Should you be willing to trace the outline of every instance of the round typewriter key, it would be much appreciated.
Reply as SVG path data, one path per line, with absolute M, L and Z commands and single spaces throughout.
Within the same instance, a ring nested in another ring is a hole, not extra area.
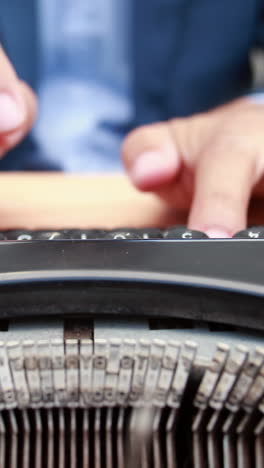
M 91 240 L 104 239 L 105 237 L 106 232 L 105 230 L 95 229 L 85 230 L 69 229 L 63 231 L 64 233 L 65 239 L 78 240 Z
M 208 239 L 208 237 L 205 233 L 198 231 L 194 230 L 190 230 L 183 226 L 176 226 L 170 228 L 163 232 L 163 235 L 164 239 L 171 240 L 191 240 Z
M 130 229 L 132 230 L 119 229 L 121 230 L 116 230 L 110 231 L 106 233 L 105 239 L 120 240 L 138 240 L 143 239 L 142 235 L 135 231 L 137 230 Z
M 148 240 L 154 239 L 152 240 L 158 239 L 162 239 L 163 237 L 162 231 L 158 229 L 154 228 L 149 228 L 145 229 L 138 229 L 138 231 L 141 235 L 143 240 L 144 239 L 150 239 Z
M 240 231 L 233 236 L 233 238 L 242 239 L 249 239 L 253 240 L 260 239 L 264 239 L 264 226 L 252 226 L 252 227 L 245 230 Z
M 64 240 L 65 238 L 63 234 L 63 231 L 43 230 L 39 230 L 41 231 L 35 231 L 32 235 L 32 239 L 35 240 L 43 240 L 47 241 L 58 240 Z
M 125 237 L 125 239 L 129 239 L 129 238 L 145 240 L 157 239 L 161 239 L 163 238 L 161 230 L 154 228 L 145 228 L 147 229 L 141 228 L 123 228 L 121 229 L 115 230 L 114 232 L 121 233 L 126 233 L 128 237 Z M 110 231 L 111 234 L 113 231 Z M 131 237 L 134 236 L 136 237 Z
M 6 238 L 8 240 L 24 241 L 28 241 L 32 240 L 33 236 L 32 237 L 32 232 L 27 230 L 10 230 L 5 232 Z

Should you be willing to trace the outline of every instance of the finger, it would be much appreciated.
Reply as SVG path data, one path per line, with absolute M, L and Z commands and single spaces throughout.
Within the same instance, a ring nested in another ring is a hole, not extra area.
M 195 180 L 194 195 L 189 220 L 189 227 L 193 229 L 197 229 L 207 233 L 209 237 L 221 238 L 230 237 L 236 232 L 246 227 L 247 211 L 252 188 L 256 182 L 256 158 L 249 148 L 240 146 L 223 140 L 212 147 L 208 148 L 198 161 L 195 173 Z
M 0 46 L 0 132 L 1 142 L 8 135 L 14 132 L 20 131 L 22 134 L 27 131 L 31 124 L 32 124 L 35 106 L 34 106 L 32 94 L 28 87 L 19 80 L 10 62 Z
M 141 190 L 155 190 L 159 187 L 172 181 L 178 172 L 181 164 L 181 160 L 179 152 L 177 148 L 177 144 L 170 131 L 168 123 L 159 123 L 151 125 L 144 126 L 133 131 L 126 139 L 123 145 L 122 152 L 123 161 L 129 176 L 134 185 Z
M 156 195 L 163 200 L 170 206 L 174 208 L 178 211 L 189 210 L 191 204 L 194 184 L 193 179 L 193 172 L 189 169 L 182 165 L 181 169 L 177 175 L 177 178 L 174 178 L 171 183 L 168 183 L 160 188 L 156 189 L 155 192 Z
M 0 154 L 3 154 L 17 145 L 25 136 L 31 128 L 34 122 L 36 116 L 37 108 L 37 101 L 35 96 L 33 92 L 27 84 L 23 82 L 19 82 L 20 86 L 21 92 L 23 96 L 27 111 L 26 116 L 22 124 L 19 128 L 15 130 L 1 135 L 0 138 Z
M 36 117 L 37 107 L 37 100 L 35 95 L 31 88 L 24 82 L 20 80 L 20 88 L 22 95 L 23 95 L 26 108 L 26 117 L 23 123 L 22 127 L 24 131 L 28 132 L 31 128 L 34 122 Z

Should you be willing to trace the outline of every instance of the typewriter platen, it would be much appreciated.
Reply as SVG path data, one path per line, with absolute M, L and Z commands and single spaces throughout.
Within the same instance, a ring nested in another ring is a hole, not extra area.
M 65 468 L 129 468 L 136 465 L 146 468 L 264 468 L 264 261 L 264 228 L 257 227 L 238 233 L 234 239 L 210 240 L 202 233 L 178 227 L 162 231 L 155 229 L 121 229 L 113 231 L 92 230 L 34 231 L 8 231 L 0 234 L 0 468 Z

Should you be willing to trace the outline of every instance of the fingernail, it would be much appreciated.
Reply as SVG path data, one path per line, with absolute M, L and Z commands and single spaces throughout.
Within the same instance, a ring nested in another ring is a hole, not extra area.
M 232 237 L 230 233 L 227 231 L 223 229 L 219 228 L 209 228 L 204 231 L 206 235 L 210 238 L 220 239 L 221 238 L 230 238 Z
M 0 92 L 0 133 L 10 132 L 16 129 L 23 124 L 25 116 L 23 111 L 18 104 L 14 98 L 10 95 L 8 93 Z
M 179 166 L 180 160 L 176 150 L 175 149 L 156 151 L 149 151 L 141 154 L 136 160 L 130 172 L 130 175 L 135 184 L 139 184 L 161 182 L 166 179 L 174 175 L 177 170 Z

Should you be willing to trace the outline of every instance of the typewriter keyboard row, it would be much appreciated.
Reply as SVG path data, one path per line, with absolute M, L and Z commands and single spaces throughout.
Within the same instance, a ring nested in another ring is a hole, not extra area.
M 113 230 L 92 229 L 86 230 L 71 229 L 55 230 L 39 230 L 33 231 L 20 229 L 4 231 L 0 232 L 0 241 L 9 240 L 21 241 L 44 240 L 129 240 L 197 240 L 208 239 L 208 236 L 203 232 L 195 230 L 191 230 L 183 226 L 175 226 L 164 230 L 153 228 L 140 229 L 130 228 L 121 228 Z M 255 226 L 253 227 L 236 233 L 233 237 L 237 239 L 249 239 L 253 240 L 260 239 L 264 239 L 264 226 Z

